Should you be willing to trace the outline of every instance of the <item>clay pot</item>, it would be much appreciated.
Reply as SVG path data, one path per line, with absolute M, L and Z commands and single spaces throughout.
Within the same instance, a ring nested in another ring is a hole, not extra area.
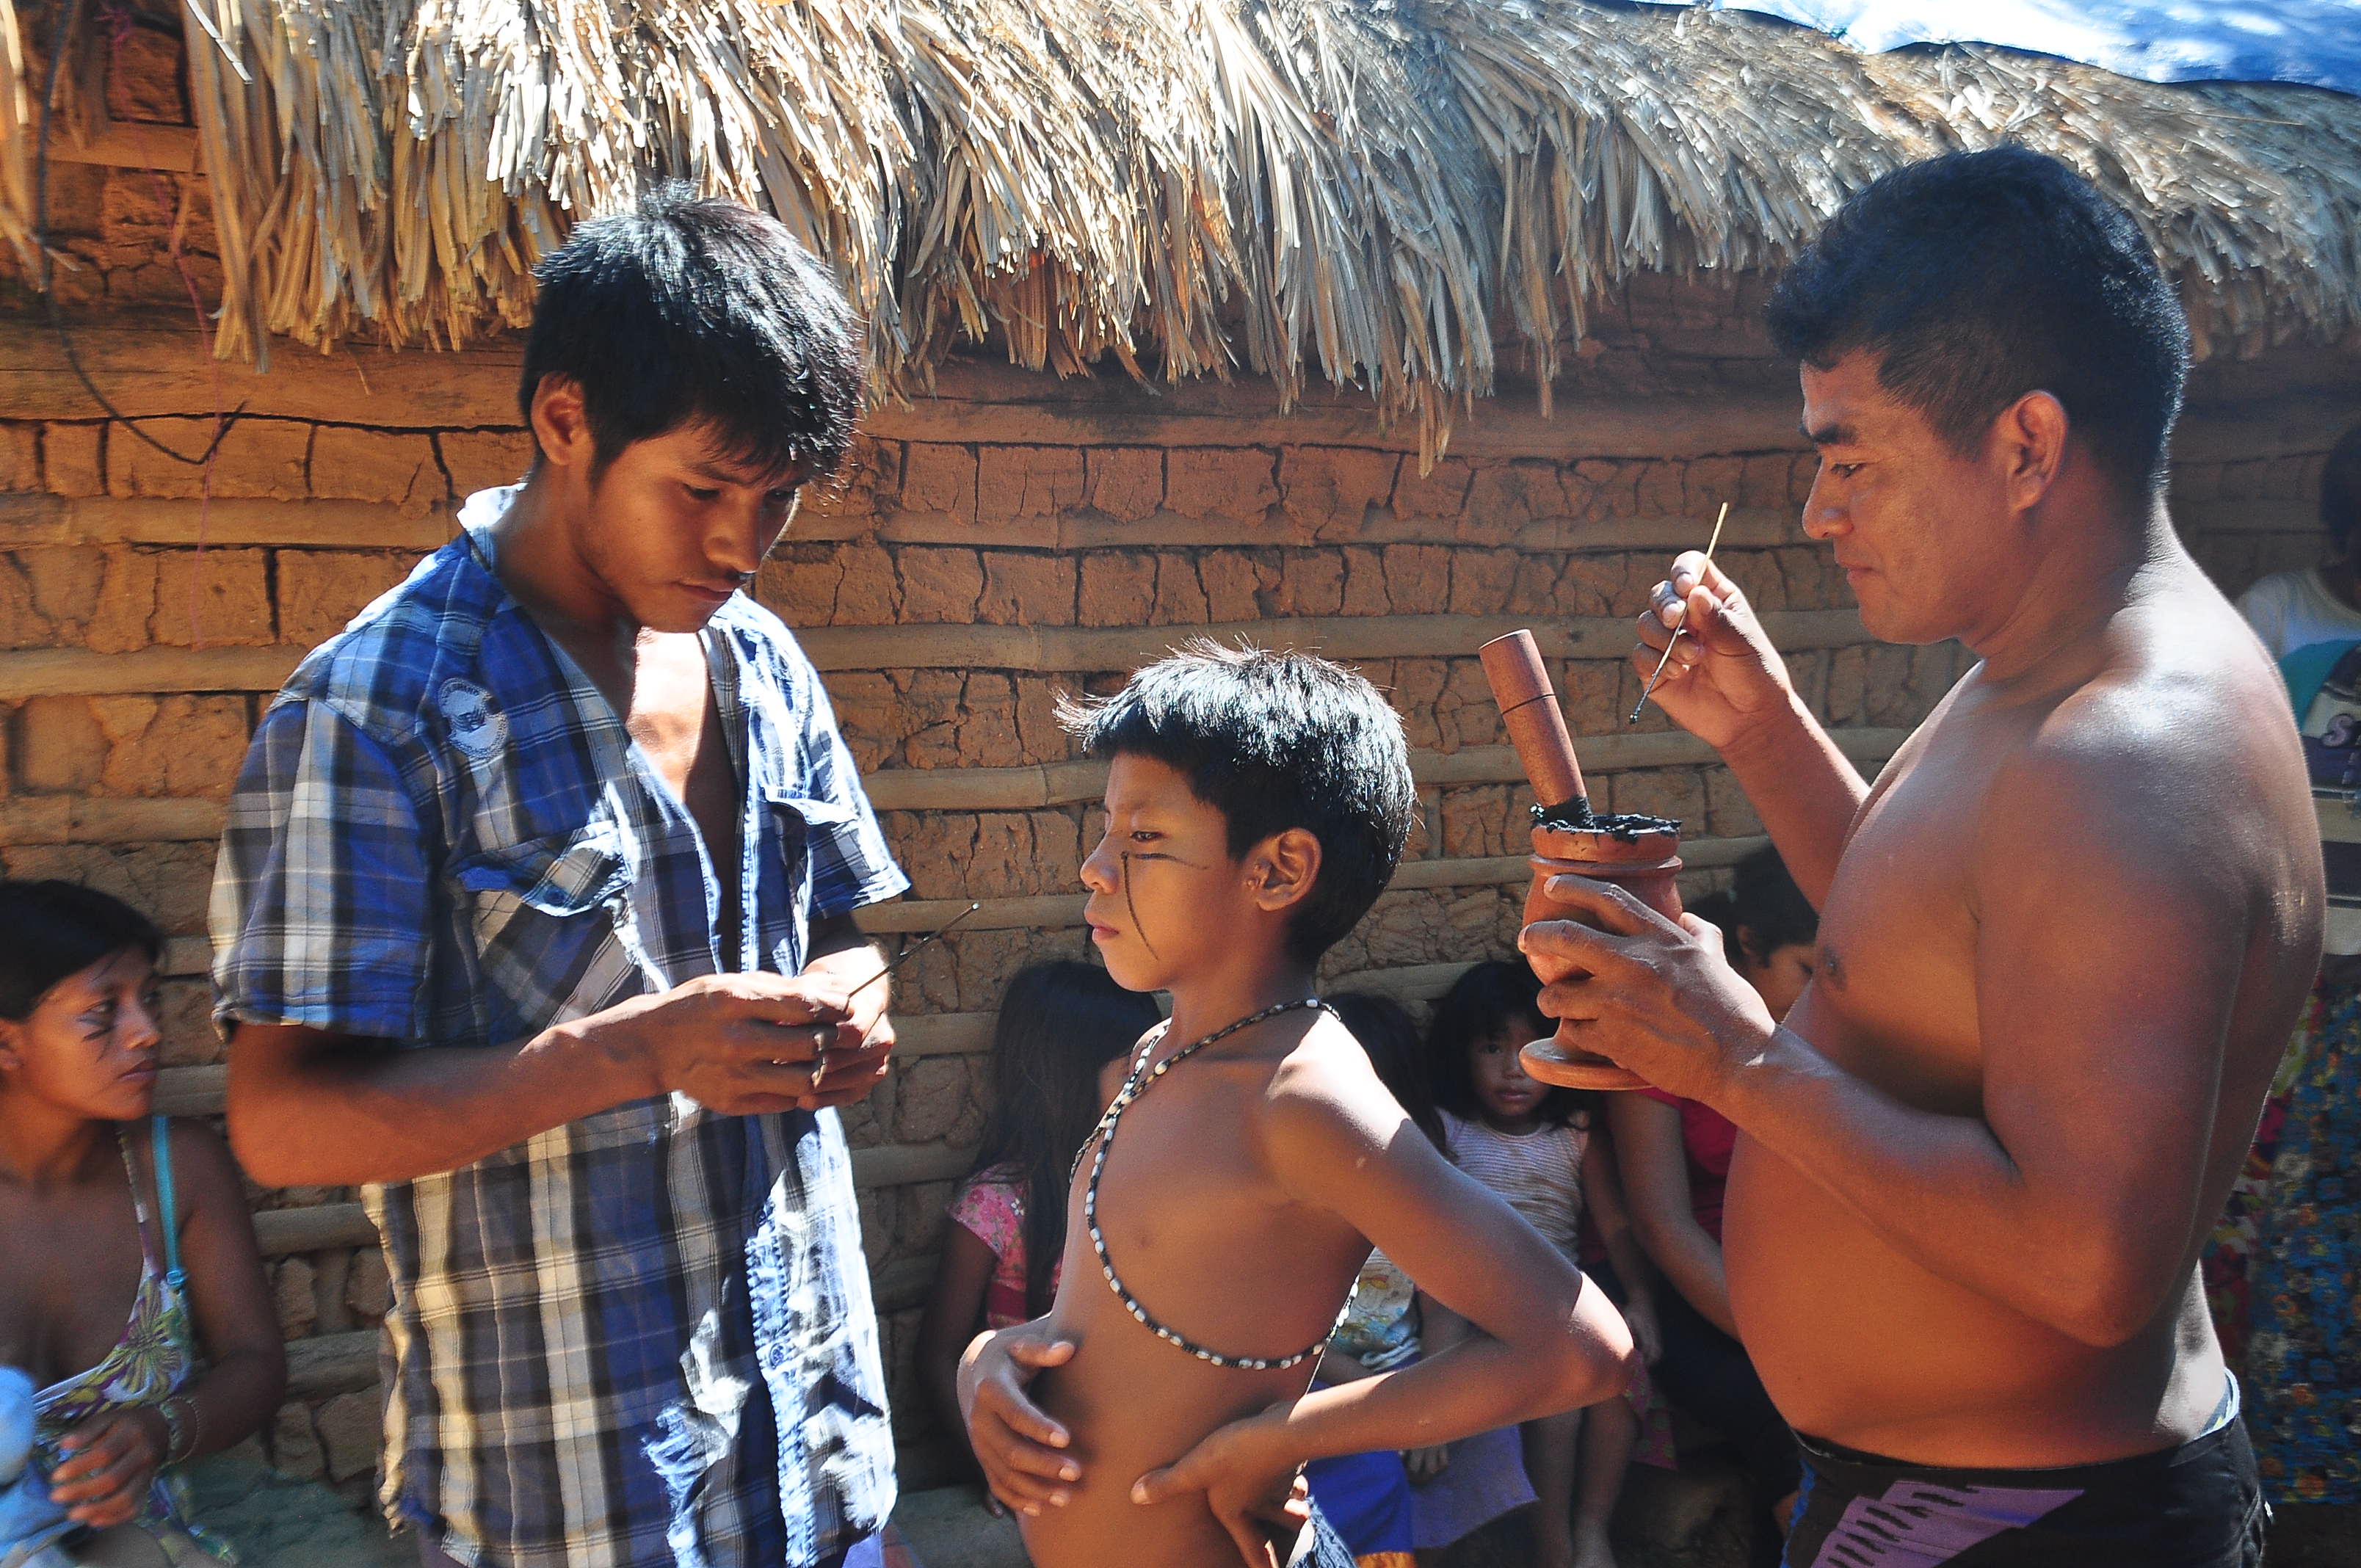
M 1677 831 L 1646 831 L 1628 840 L 1605 830 L 1537 827 L 1532 830 L 1534 878 L 1523 910 L 1523 923 L 1580 917 L 1547 895 L 1546 883 L 1550 876 L 1571 873 L 1617 884 L 1667 918 L 1676 918 L 1682 908 L 1675 878 L 1681 867 Z M 1556 1036 L 1526 1044 L 1520 1056 L 1526 1074 L 1550 1085 L 1595 1090 L 1627 1090 L 1645 1086 L 1646 1080 L 1605 1058 L 1572 1043 L 1576 1025 L 1562 1022 Z

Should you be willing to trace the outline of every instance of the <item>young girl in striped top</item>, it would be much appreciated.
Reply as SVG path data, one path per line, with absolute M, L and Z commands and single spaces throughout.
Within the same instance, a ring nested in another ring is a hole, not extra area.
M 1554 1030 L 1537 1008 L 1540 982 L 1523 962 L 1494 960 L 1472 965 L 1435 1005 L 1428 1036 L 1436 1091 L 1454 1164 L 1504 1199 L 1571 1261 L 1577 1256 L 1586 1194 L 1594 1233 L 1604 1247 L 1607 1263 L 1587 1269 L 1620 1307 L 1643 1360 L 1653 1361 L 1658 1343 L 1648 1276 L 1631 1231 L 1608 1145 L 1595 1135 L 1597 1097 L 1546 1086 L 1524 1075 L 1518 1058 L 1522 1045 Z M 1649 1399 L 1642 1377 L 1620 1398 L 1524 1423 L 1525 1468 L 1538 1500 L 1535 1519 L 1539 1568 L 1615 1568 L 1607 1530 Z

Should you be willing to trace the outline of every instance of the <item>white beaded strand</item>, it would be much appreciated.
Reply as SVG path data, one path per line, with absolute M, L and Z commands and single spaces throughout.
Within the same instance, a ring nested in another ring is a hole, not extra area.
M 1281 1358 L 1228 1356 L 1198 1344 L 1153 1320 L 1116 1275 L 1096 1218 L 1098 1190 L 1117 1123 L 1126 1108 L 1180 1062 L 1213 1043 L 1248 1026 L 1291 1011 L 1312 1007 L 1334 1014 L 1334 1009 L 1316 997 L 1279 1003 L 1235 1022 L 1187 1046 L 1149 1069 L 1147 1058 L 1165 1036 L 1161 1031 L 1143 1049 L 1138 1065 L 1134 1067 L 1074 1160 L 1069 1178 L 1079 1172 L 1083 1154 L 1095 1150 L 1084 1198 L 1084 1225 L 1105 1281 L 1132 1317 L 1156 1335 L 1213 1365 L 1246 1370 L 1279 1370 L 1294 1366 L 1320 1354 L 1328 1342 L 1328 1333 L 1309 1348 Z M 1336 1321 L 1341 1324 L 1350 1305 L 1349 1297 Z

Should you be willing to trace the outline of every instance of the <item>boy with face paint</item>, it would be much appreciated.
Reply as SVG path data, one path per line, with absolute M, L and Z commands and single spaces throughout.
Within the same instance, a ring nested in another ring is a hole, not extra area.
M 1062 1285 L 1047 1317 L 976 1340 L 959 1379 L 971 1439 L 994 1493 L 1017 1511 L 1039 1568 L 1186 1568 L 1335 1561 L 1341 1550 L 1290 1489 L 1309 1458 L 1432 1444 L 1609 1398 L 1628 1380 L 1631 1341 L 1612 1305 L 1501 1201 L 1455 1168 L 1413 1125 L 1345 1028 L 1313 999 L 1314 963 L 1373 904 L 1398 863 L 1415 800 L 1399 720 L 1366 680 L 1320 659 L 1198 645 L 1140 672 L 1120 695 L 1066 714 L 1089 753 L 1111 762 L 1103 838 L 1082 867 L 1093 941 L 1119 984 L 1170 992 L 1173 1014 L 1104 1077 L 1109 1109 L 1076 1159 Z M 1408 1369 L 1307 1394 L 1318 1354 L 1373 1244 L 1476 1329 L 1468 1342 Z

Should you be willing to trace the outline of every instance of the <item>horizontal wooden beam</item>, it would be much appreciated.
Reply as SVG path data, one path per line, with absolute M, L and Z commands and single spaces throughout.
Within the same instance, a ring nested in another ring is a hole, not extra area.
M 308 650 L 280 644 L 254 647 L 151 648 L 123 653 L 104 653 L 82 649 L 41 649 L 0 652 L 0 701 L 20 701 L 32 696 L 127 695 L 165 693 L 276 691 Z
M 0 846 L 85 843 L 116 844 L 205 840 L 220 836 L 226 810 L 220 802 L 201 798 L 21 796 L 0 801 Z
M 360 1203 L 344 1202 L 258 1212 L 253 1219 L 258 1248 L 266 1257 L 377 1245 L 378 1234 Z
M 199 134 L 194 127 L 118 121 L 109 123 L 99 135 L 87 143 L 77 143 L 70 135 L 51 137 L 49 155 L 56 161 L 177 172 L 203 172 Z
M 939 1253 L 932 1253 L 896 1260 L 871 1272 L 871 1288 L 874 1310 L 880 1318 L 923 1305 L 939 1266 Z
M 469 429 L 514 426 L 520 350 L 510 343 L 448 352 L 353 345 L 319 353 L 284 340 L 274 341 L 270 372 L 258 372 L 247 360 L 213 360 L 193 328 L 156 316 L 113 313 L 75 321 L 74 342 L 81 363 L 124 417 L 210 417 L 224 403 L 253 416 L 317 421 L 328 411 L 344 411 L 384 429 Z M 49 326 L 30 316 L 0 320 L 0 420 L 92 420 L 108 417 L 68 364 Z
M 929 625 L 819 628 L 798 634 L 805 650 L 821 671 L 946 668 L 1076 673 L 1130 669 L 1156 659 L 1190 638 L 1245 639 L 1265 647 L 1299 647 L 1343 660 L 1471 656 L 1483 641 L 1530 626 L 1547 657 L 1613 658 L 1629 652 L 1633 633 L 1628 619 L 1406 615 L 1301 619 L 1144 628 L 1036 628 L 975 625 Z M 43 649 L 0 652 L 0 702 L 44 696 L 277 690 L 308 650 L 281 644 L 258 647 L 188 648 L 155 647 L 126 653 L 102 653 L 82 649 Z M 1868 641 L 1855 610 L 1765 611 L 1761 618 L 1779 648 L 1790 651 L 1848 646 Z
M 315 1398 L 368 1388 L 379 1381 L 379 1331 L 369 1329 L 290 1341 L 286 1345 L 288 1379 L 284 1397 L 291 1400 Z
M 904 1058 L 977 1054 L 991 1049 L 995 1014 L 988 1011 L 892 1016 L 895 1036 L 895 1056 Z
M 1246 640 L 1266 648 L 1299 648 L 1343 660 L 1472 657 L 1481 642 L 1520 629 L 1532 629 L 1544 656 L 1555 658 L 1620 658 L 1633 646 L 1632 621 L 1625 617 L 1549 618 L 1435 614 L 1273 619 L 1254 621 L 1143 627 L 1030 627 L 945 624 L 818 628 L 798 632 L 798 641 L 821 671 L 948 668 L 1063 673 L 1127 670 L 1157 659 L 1188 639 Z M 1847 646 L 1869 641 L 1856 610 L 1765 611 L 1760 618 L 1778 648 L 1790 651 Z
M 1340 975 L 1322 988 L 1323 993 L 1333 996 L 1345 992 L 1371 992 L 1404 1002 L 1434 1000 L 1449 989 L 1473 960 L 1455 961 L 1361 970 Z
M 226 807 L 206 797 L 29 796 L 0 799 L 0 846 L 80 843 L 122 844 L 210 840 L 222 832 Z M 1097 801 L 1104 794 L 1106 764 L 1088 762 L 993 769 L 884 770 L 863 778 L 871 802 L 878 810 L 1025 810 Z M 1592 737 L 1579 742 L 1587 773 L 1598 776 L 1632 769 L 1712 764 L 1716 754 L 1703 742 L 1678 731 Z M 1453 752 L 1418 751 L 1412 755 L 1413 777 L 1422 787 L 1521 783 L 1523 775 L 1511 747 L 1488 745 Z M 1857 729 L 1833 732 L 1849 757 L 1881 761 L 1893 753 L 1908 731 Z
M 1548 517 L 1497 532 L 1454 517 L 1402 516 L 1383 506 L 1361 511 L 1341 511 L 1313 520 L 1194 517 L 1162 510 L 1134 521 L 1115 521 L 1087 510 L 979 523 L 975 518 L 954 514 L 895 511 L 880 519 L 814 513 L 798 519 L 780 548 L 801 543 L 861 541 L 884 543 L 1057 551 L 1220 548 L 1282 548 L 1417 543 L 1459 548 L 1511 548 L 1538 552 L 1612 553 L 1694 549 L 1710 525 L 1711 514 L 1642 514 L 1589 521 Z M 1806 543 L 1799 529 L 1799 506 L 1731 508 L 1722 549 L 1764 548 Z
M 857 1188 L 879 1188 L 954 1179 L 965 1176 L 971 1168 L 977 1150 L 972 1147 L 885 1146 L 851 1150 L 853 1180 Z
M 862 784 L 877 810 L 1026 810 L 1098 801 L 1104 793 L 1106 763 L 1076 761 L 997 768 L 885 769 L 864 773 Z M 1710 746 L 1681 731 L 1657 731 L 1580 737 L 1576 740 L 1586 774 L 1602 774 L 1632 769 L 1711 764 L 1718 760 Z M 1412 778 L 1422 787 L 1521 783 L 1524 774 L 1510 746 L 1474 746 L 1449 752 L 1421 749 L 1411 753 Z M 1910 732 L 1902 729 L 1858 728 L 1832 729 L 1831 736 L 1849 758 L 1883 762 Z
M 1061 378 L 969 356 L 941 366 L 931 395 L 871 411 L 865 426 L 885 439 L 992 444 L 1228 446 L 1320 444 L 1415 453 L 1416 422 L 1383 422 L 1367 393 L 1316 387 L 1284 414 L 1268 382 L 1194 380 L 1145 387 L 1115 370 Z M 324 409 L 365 409 L 368 424 L 384 429 L 514 428 L 521 343 L 514 336 L 456 351 L 353 346 L 321 354 L 279 341 L 268 375 L 235 360 L 215 366 L 187 323 L 164 313 L 114 313 L 76 323 L 76 346 L 86 367 L 126 415 L 209 415 L 220 374 L 229 402 L 257 416 L 318 420 Z M 1675 458 L 1796 449 L 1798 403 L 1791 366 L 1767 357 L 1728 387 L 1700 393 L 1560 395 L 1545 415 L 1531 388 L 1507 387 L 1456 422 L 1449 450 L 1455 455 Z M 2356 398 L 2349 360 L 2287 356 L 2291 381 L 2268 398 L 2242 397 L 2243 384 L 2211 392 L 2202 376 L 2175 435 L 2176 461 L 2264 458 L 2327 449 L 2352 418 Z M 0 321 L 0 420 L 97 419 L 107 413 L 89 398 L 44 323 L 22 317 Z
M 978 900 L 954 899 L 906 900 L 868 906 L 854 913 L 856 923 L 867 933 L 878 935 L 932 932 L 976 901 L 983 907 L 961 922 L 961 930 L 1063 928 L 1080 924 L 1085 894 L 1039 895 L 1016 895 Z M 1499 884 L 1521 880 L 1528 874 L 1522 856 L 1410 860 L 1398 868 L 1392 890 Z M 1702 870 L 1730 864 L 1767 841 L 1758 837 L 1689 839 L 1680 850 L 1686 866 Z
M 225 498 L 210 501 L 164 499 L 91 499 L 33 495 L 0 495 L 0 548 L 111 544 L 415 550 L 423 554 L 439 547 L 456 534 L 455 514 L 442 508 L 422 514 L 391 504 L 345 500 L 283 500 Z
M 151 1109 L 157 1115 L 192 1117 L 218 1115 L 225 1108 L 228 1069 L 225 1063 L 164 1068 L 159 1073 Z

